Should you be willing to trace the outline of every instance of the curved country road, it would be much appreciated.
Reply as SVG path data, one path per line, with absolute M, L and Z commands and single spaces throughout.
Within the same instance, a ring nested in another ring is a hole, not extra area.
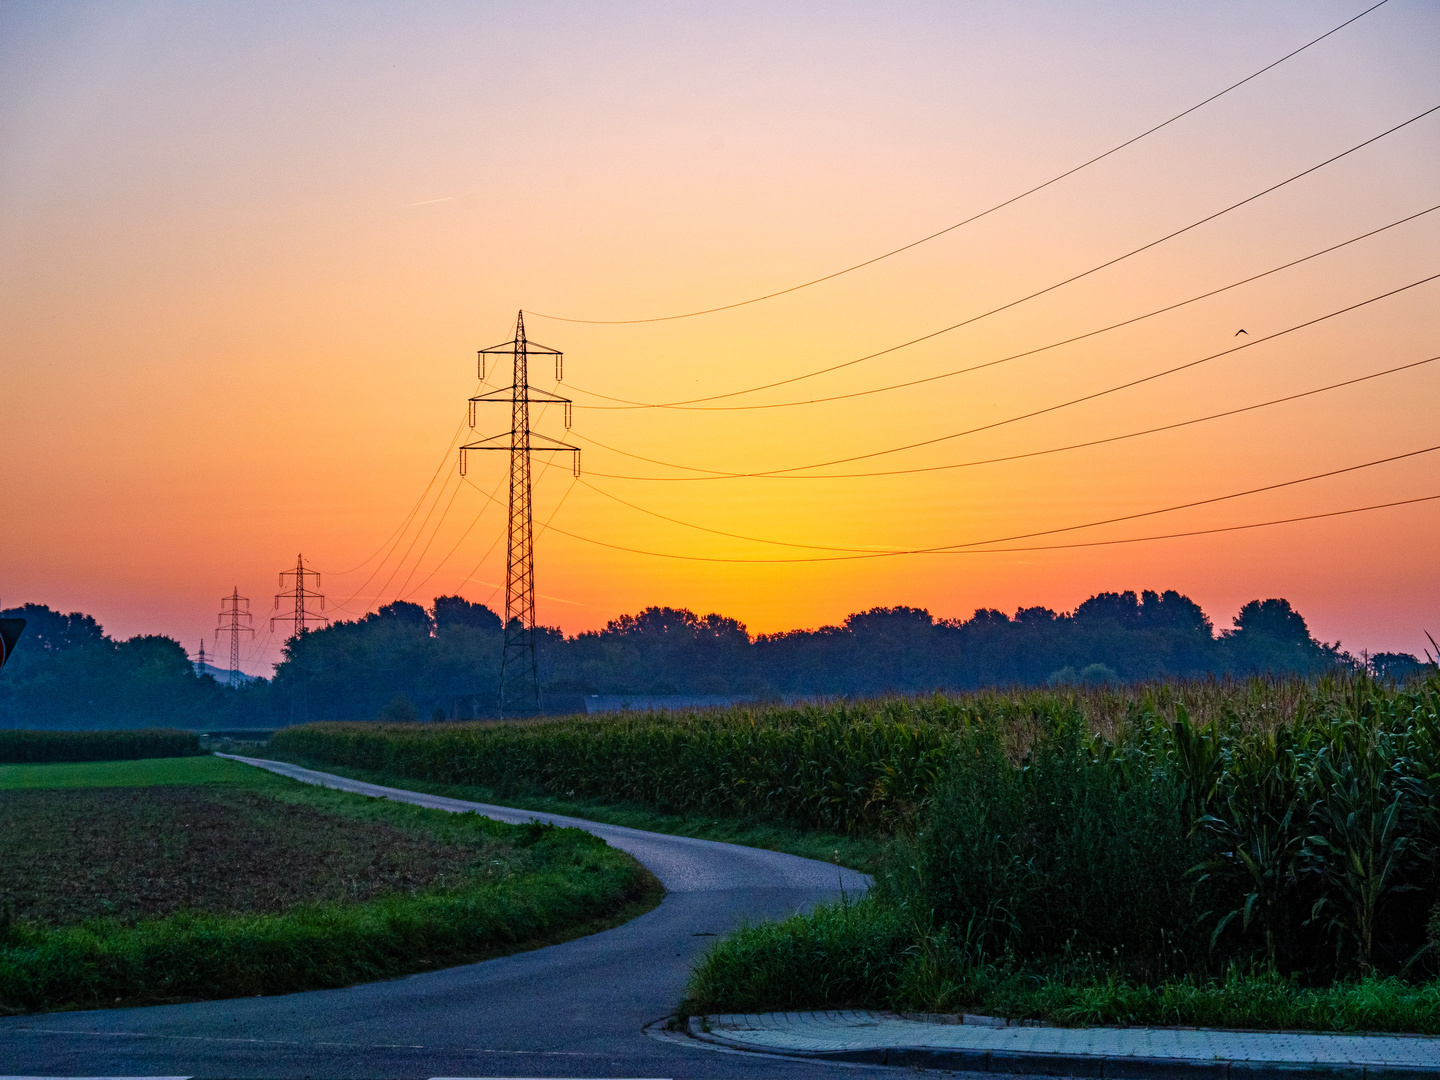
M 780 916 L 845 891 L 863 892 L 869 880 L 856 872 L 784 854 L 434 796 L 367 784 L 278 762 L 238 759 L 307 782 L 449 810 L 473 810 L 506 822 L 538 820 L 583 828 L 636 857 L 660 879 L 668 893 L 659 907 L 620 927 L 566 943 L 461 967 L 343 989 L 179 1005 L 0 1018 L 0 1075 L 378 1078 L 479 1077 L 832 1077 L 855 1068 L 739 1054 L 722 1054 L 648 1037 L 641 1028 L 671 1012 L 682 992 L 689 966 L 708 943 L 743 920 Z

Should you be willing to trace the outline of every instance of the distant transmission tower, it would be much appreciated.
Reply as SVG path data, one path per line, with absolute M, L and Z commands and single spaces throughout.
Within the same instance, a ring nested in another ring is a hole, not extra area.
M 240 634 L 245 633 L 254 634 L 254 628 L 249 624 L 252 617 L 248 607 L 249 599 L 239 595 L 237 586 L 229 598 L 222 598 L 222 608 L 218 617 L 221 621 L 215 630 L 217 649 L 220 633 L 228 633 L 230 637 L 229 685 L 233 687 L 240 685 L 241 681 L 240 660 Z
M 202 675 L 206 674 L 206 657 L 203 637 L 199 644 L 198 659 L 194 662 L 197 668 L 196 675 Z
M 562 404 L 566 430 L 571 426 L 571 400 L 530 386 L 528 379 L 528 359 L 531 353 L 554 357 L 557 382 L 563 380 L 563 353 L 526 341 L 522 310 L 518 316 L 513 340 L 477 352 L 478 376 L 484 380 L 486 356 L 509 356 L 513 358 L 512 386 L 470 398 L 469 424 L 475 427 L 477 403 L 510 403 L 512 420 L 510 431 L 461 446 L 459 464 L 462 477 L 466 471 L 469 450 L 506 450 L 510 453 L 505 626 L 499 694 L 499 709 L 501 716 L 533 714 L 540 711 L 538 676 L 535 648 L 535 599 L 531 461 L 531 452 L 563 452 L 573 454 L 572 467 L 577 477 L 580 469 L 579 448 L 531 431 L 529 407 L 532 402 Z
M 282 599 L 290 601 L 291 611 L 270 618 L 272 630 L 277 622 L 292 623 L 294 647 L 293 655 L 299 671 L 298 690 L 292 697 L 291 711 L 292 719 L 304 721 L 308 716 L 308 702 L 306 691 L 308 672 L 303 654 L 305 636 L 311 623 L 319 624 L 328 623 L 328 618 L 318 612 L 324 608 L 325 599 L 323 595 L 306 587 L 307 578 L 312 579 L 318 590 L 321 574 L 305 567 L 302 555 L 297 555 L 296 568 L 279 573 L 279 584 L 283 591 L 286 576 L 294 578 L 292 591 L 276 593 L 274 609 L 279 610 Z

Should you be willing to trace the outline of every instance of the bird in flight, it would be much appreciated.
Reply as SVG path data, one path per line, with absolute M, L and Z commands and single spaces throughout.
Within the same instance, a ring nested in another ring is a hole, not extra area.
M 1238 336 L 1243 334 L 1248 336 L 1247 331 L 1243 328 L 1238 330 L 1234 336 Z

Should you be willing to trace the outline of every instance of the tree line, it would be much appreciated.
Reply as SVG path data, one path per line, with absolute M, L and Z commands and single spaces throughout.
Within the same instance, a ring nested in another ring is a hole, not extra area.
M 556 628 L 537 629 L 537 652 L 546 711 L 583 711 L 583 694 L 858 696 L 997 686 L 1108 682 L 1263 673 L 1314 675 L 1329 668 L 1366 666 L 1380 677 L 1403 679 L 1424 666 L 1413 654 L 1383 653 L 1358 659 L 1336 644 L 1315 640 L 1301 614 L 1284 599 L 1252 600 L 1219 632 L 1198 604 L 1175 591 L 1101 592 L 1067 613 L 1034 606 L 1013 613 L 981 608 L 968 619 L 934 619 L 926 609 L 893 606 L 854 614 L 838 625 L 754 636 L 735 618 L 656 606 L 568 638 Z M 30 604 L 0 614 L 26 618 L 29 624 L 12 661 L 0 675 L 0 727 L 114 728 L 161 725 L 211 729 L 279 726 L 308 719 L 435 719 L 493 715 L 504 626 L 498 614 L 457 596 L 441 596 L 429 607 L 398 601 L 353 621 L 340 621 L 287 642 L 273 678 L 233 689 L 197 672 L 178 641 L 156 634 L 113 640 L 92 616 Z

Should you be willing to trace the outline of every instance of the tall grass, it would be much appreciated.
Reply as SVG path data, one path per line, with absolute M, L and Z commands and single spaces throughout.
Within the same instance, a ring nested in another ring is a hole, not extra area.
M 0 763 L 32 763 L 130 760 L 187 756 L 202 754 L 196 733 L 170 729 L 138 729 L 106 731 L 54 730 L 0 730 Z

